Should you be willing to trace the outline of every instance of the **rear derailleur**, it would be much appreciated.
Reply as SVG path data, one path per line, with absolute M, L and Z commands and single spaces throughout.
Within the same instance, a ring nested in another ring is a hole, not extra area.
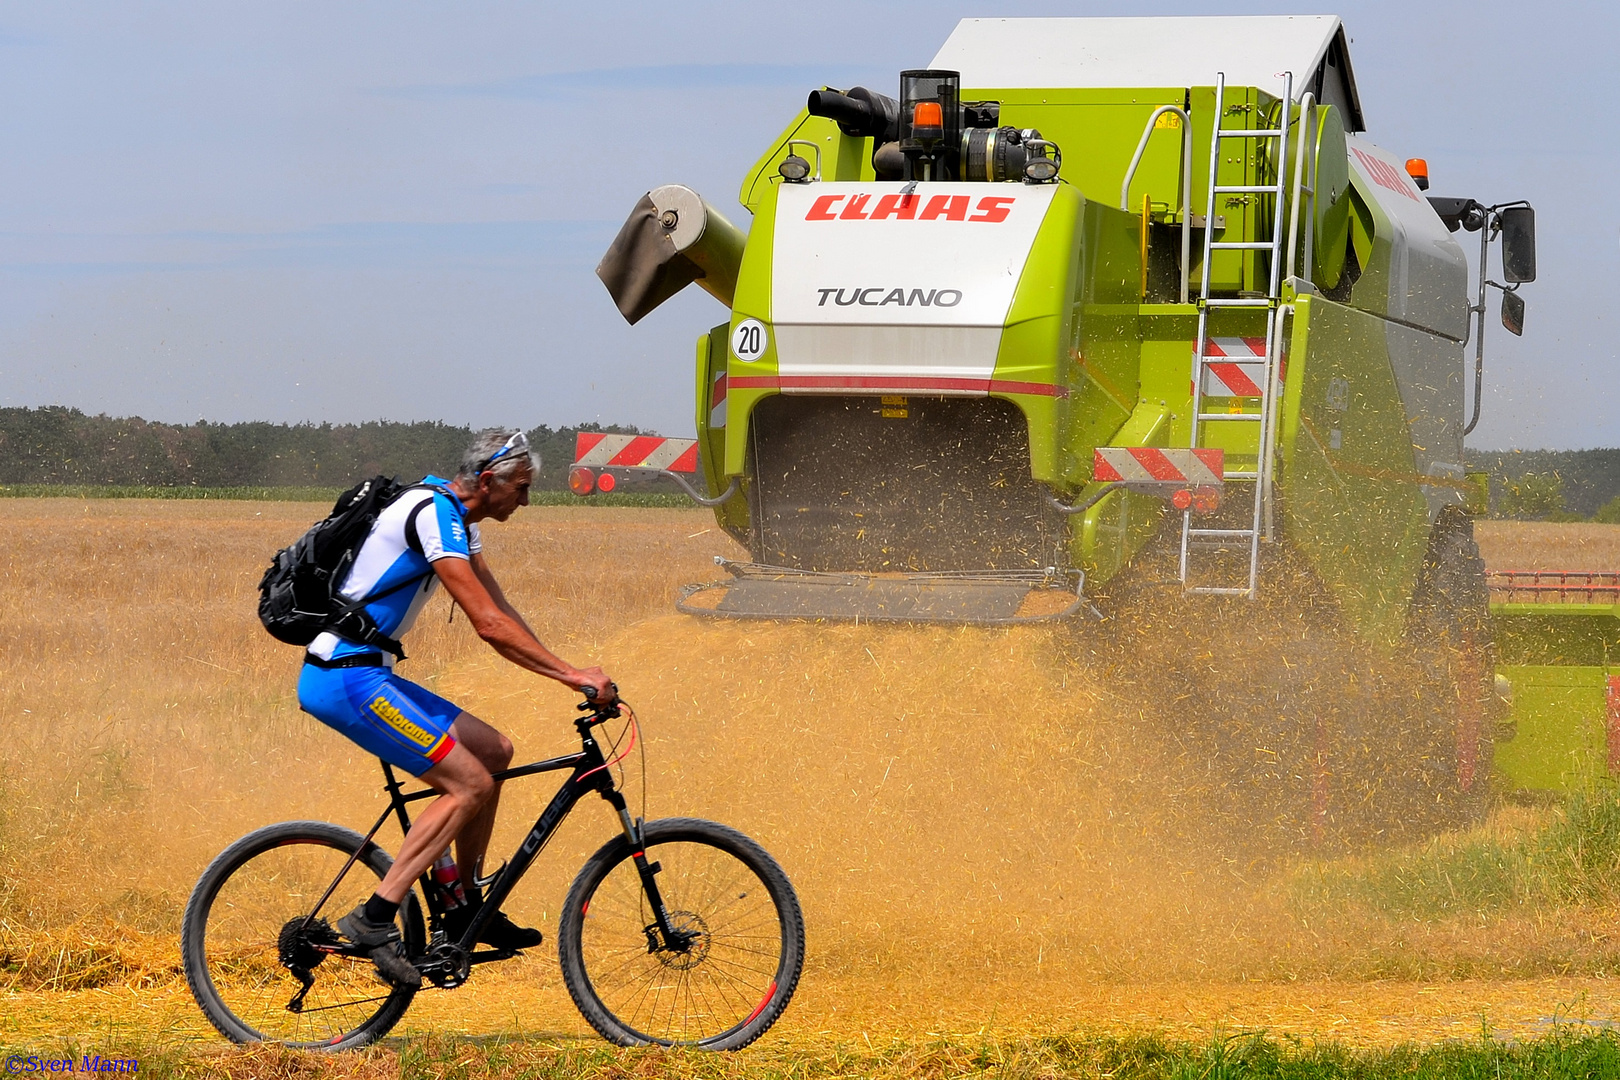
M 323 918 L 310 919 L 306 916 L 299 916 L 285 923 L 278 935 L 278 961 L 300 982 L 300 988 L 284 1007 L 295 1014 L 303 1012 L 304 1000 L 314 983 L 313 970 L 321 964 L 327 955 L 344 951 L 346 945 L 336 930 Z

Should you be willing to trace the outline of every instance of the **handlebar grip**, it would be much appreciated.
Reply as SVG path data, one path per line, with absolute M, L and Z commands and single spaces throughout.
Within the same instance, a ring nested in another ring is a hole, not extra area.
M 581 688 L 581 692 L 587 701 L 594 702 L 597 697 L 597 689 L 593 686 L 588 685 Z M 616 683 L 610 682 L 609 686 L 616 697 L 619 691 Z

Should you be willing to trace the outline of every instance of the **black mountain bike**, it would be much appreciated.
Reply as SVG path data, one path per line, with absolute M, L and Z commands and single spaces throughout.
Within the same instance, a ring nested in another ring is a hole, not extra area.
M 663 1044 L 731 1051 L 746 1046 L 766 1031 L 787 1007 L 802 971 L 804 924 L 796 894 L 782 869 L 758 844 L 728 826 L 697 819 L 633 820 L 613 774 L 637 741 L 634 715 L 627 718 L 625 751 L 605 755 L 592 730 L 621 715 L 619 706 L 583 703 L 575 723 L 583 744 L 580 752 L 494 773 L 503 782 L 543 772 L 573 770 L 506 864 L 482 884 L 487 902 L 460 940 L 448 940 L 443 927 L 447 896 L 429 872 L 419 880 L 428 915 L 413 888 L 395 918 L 406 953 L 432 987 L 450 989 L 465 983 L 473 967 L 520 954 L 475 945 L 483 926 L 500 907 L 571 809 L 589 792 L 597 793 L 616 810 L 623 833 L 600 848 L 579 872 L 564 902 L 557 937 L 564 983 L 585 1019 L 605 1038 L 620 1045 Z M 404 792 L 390 765 L 382 763 L 390 803 L 366 835 L 326 822 L 292 821 L 260 828 L 233 843 L 208 866 L 191 893 L 183 918 L 182 950 L 187 981 L 202 1010 L 221 1033 L 236 1042 L 273 1041 L 297 1047 L 339 1049 L 366 1045 L 393 1028 L 419 991 L 382 986 L 369 959 L 342 939 L 331 923 L 367 898 L 393 862 L 372 840 L 391 814 L 409 832 L 408 804 L 437 794 L 429 789 Z

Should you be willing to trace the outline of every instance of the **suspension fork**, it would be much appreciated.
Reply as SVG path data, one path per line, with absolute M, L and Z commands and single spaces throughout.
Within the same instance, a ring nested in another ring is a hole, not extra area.
M 692 935 L 677 930 L 672 926 L 655 877 L 662 869 L 659 863 L 649 861 L 646 856 L 640 819 L 631 819 L 624 796 L 616 789 L 608 787 L 601 790 L 601 795 L 617 812 L 626 841 L 630 846 L 633 860 L 645 895 L 652 910 L 655 925 L 666 949 L 684 951 Z

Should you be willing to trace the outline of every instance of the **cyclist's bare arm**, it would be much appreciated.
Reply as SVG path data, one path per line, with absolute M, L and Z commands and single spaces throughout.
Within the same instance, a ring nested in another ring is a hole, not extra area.
M 578 669 L 560 659 L 543 645 L 521 619 L 513 616 L 489 590 L 469 562 L 454 558 L 441 558 L 431 565 L 455 601 L 467 615 L 476 633 L 504 657 L 519 666 L 577 689 L 594 687 L 599 700 L 610 701 L 614 698 L 611 681 L 600 668 Z
M 510 604 L 487 562 L 481 553 L 473 553 L 470 557 L 470 564 L 476 576 L 490 594 L 497 606 L 511 618 L 516 620 L 534 637 L 538 637 L 520 613 Z

